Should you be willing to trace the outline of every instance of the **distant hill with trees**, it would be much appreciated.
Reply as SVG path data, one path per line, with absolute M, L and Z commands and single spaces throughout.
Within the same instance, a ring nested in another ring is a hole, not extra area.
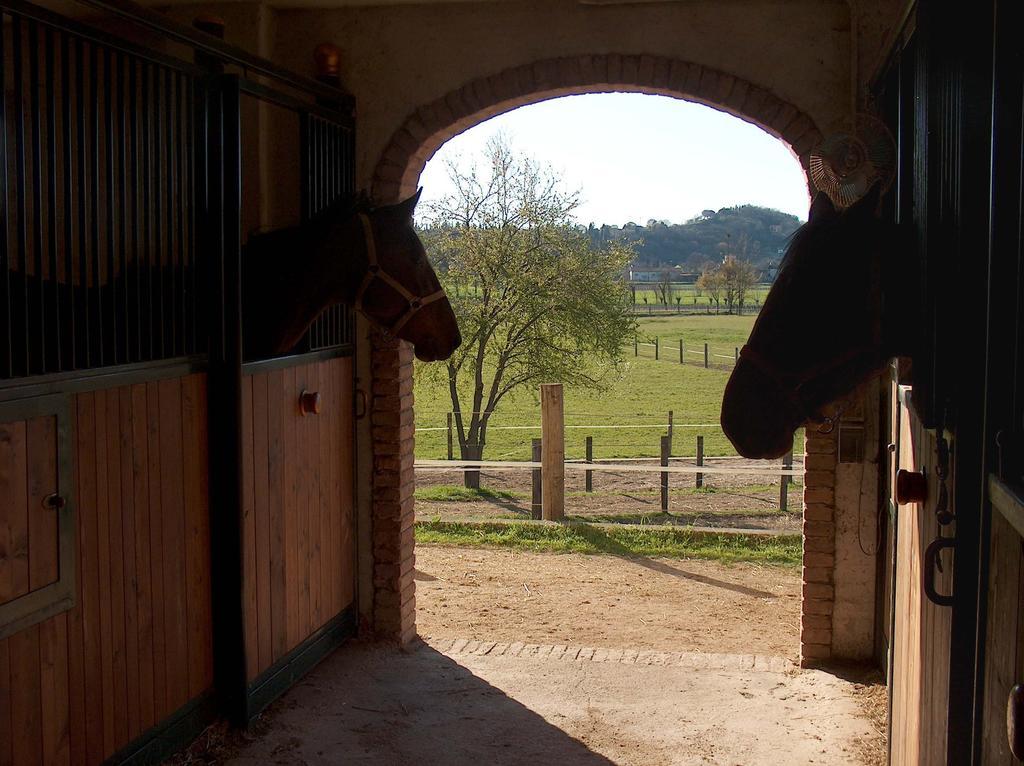
M 621 227 L 590 224 L 588 231 L 592 243 L 599 246 L 610 242 L 633 245 L 637 254 L 633 268 L 652 269 L 679 267 L 687 271 L 701 272 L 708 263 L 720 263 L 729 256 L 748 262 L 758 269 L 765 270 L 777 265 L 791 235 L 802 223 L 797 217 L 772 209 L 749 205 L 743 205 L 719 210 L 704 210 L 701 215 L 681 224 L 670 224 L 663 221 L 649 220 L 645 226 L 630 222 Z

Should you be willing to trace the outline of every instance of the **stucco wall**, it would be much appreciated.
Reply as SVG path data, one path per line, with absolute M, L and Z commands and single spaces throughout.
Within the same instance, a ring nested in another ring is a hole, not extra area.
M 848 5 L 842 1 L 798 0 L 782 3 L 756 2 L 693 2 L 599 7 L 579 4 L 574 0 L 531 0 L 525 2 L 367 7 L 326 10 L 277 10 L 271 56 L 298 71 L 309 71 L 313 45 L 328 40 L 342 50 L 341 81 L 356 96 L 358 107 L 358 179 L 365 185 L 392 134 L 417 107 L 443 97 L 475 78 L 543 60 L 568 56 L 618 54 L 649 54 L 702 64 L 761 86 L 808 114 L 823 133 L 844 126 L 850 103 L 850 34 Z

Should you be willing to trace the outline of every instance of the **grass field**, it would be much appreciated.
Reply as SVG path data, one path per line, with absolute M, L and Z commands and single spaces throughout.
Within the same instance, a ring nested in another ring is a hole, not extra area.
M 658 457 L 660 449 L 660 436 L 666 431 L 668 410 L 674 412 L 674 455 L 693 456 L 697 434 L 703 434 L 706 456 L 735 454 L 717 424 L 723 391 L 731 369 L 730 359 L 715 359 L 722 367 L 703 369 L 703 342 L 709 342 L 712 352 L 731 357 L 735 348 L 744 344 L 756 316 L 711 315 L 640 318 L 638 323 L 639 337 L 644 342 L 659 336 L 663 351 L 660 362 L 653 359 L 653 348 L 641 345 L 639 358 L 630 346 L 622 373 L 605 391 L 565 390 L 566 454 L 569 459 L 585 456 L 585 436 L 593 436 L 595 458 Z M 531 453 L 531 439 L 540 436 L 540 409 L 537 391 L 521 391 L 505 398 L 492 418 L 484 458 L 490 460 L 529 460 Z M 416 456 L 422 459 L 441 459 L 447 456 L 446 415 L 451 409 L 447 386 L 419 375 L 416 379 L 415 398 L 417 431 Z M 686 347 L 702 354 L 687 354 L 688 364 L 678 364 L 678 340 L 682 338 Z M 595 428 L 604 425 L 627 425 L 624 429 Z M 516 430 L 495 429 L 514 425 Z
M 467 547 L 495 547 L 561 553 L 601 554 L 628 557 L 647 557 L 698 558 L 730 563 L 739 561 L 792 566 L 798 566 L 801 561 L 801 539 L 799 535 L 782 535 L 772 536 L 713 533 L 689 529 L 648 529 L 635 525 L 616 527 L 578 523 L 560 524 L 479 522 L 471 523 L 428 521 L 415 523 L 416 544 L 431 544 Z

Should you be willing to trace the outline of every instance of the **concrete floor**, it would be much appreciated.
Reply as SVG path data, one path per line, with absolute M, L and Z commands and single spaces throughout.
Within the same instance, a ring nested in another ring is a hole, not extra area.
M 821 671 L 797 670 L 785 659 L 750 656 L 598 650 L 575 647 L 543 647 L 448 640 L 421 643 L 409 651 L 352 644 L 331 656 L 265 714 L 256 734 L 227 762 L 235 764 L 445 764 L 556 764 L 560 766 L 622 764 L 657 766 L 664 764 L 859 764 L 858 751 L 871 734 L 851 693 L 851 683 Z

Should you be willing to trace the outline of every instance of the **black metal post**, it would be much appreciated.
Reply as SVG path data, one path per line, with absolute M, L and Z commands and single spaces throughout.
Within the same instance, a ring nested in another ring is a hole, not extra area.
M 704 466 L 704 438 L 701 434 L 696 437 L 696 466 Z M 703 485 L 703 473 L 697 473 L 695 476 L 695 486 L 700 489 Z
M 667 471 L 661 472 L 661 511 L 668 511 L 669 507 L 669 475 Z M 661 438 L 661 445 L 660 464 L 664 467 L 668 467 L 671 448 L 671 437 L 664 434 Z
M 532 469 L 532 494 L 531 519 L 538 520 L 542 518 L 542 471 L 538 468 Z M 535 437 L 532 441 L 532 462 L 540 464 L 542 458 L 542 439 Z
M 593 436 L 586 436 L 586 461 L 589 465 L 593 463 Z M 593 470 L 585 470 L 585 487 L 587 492 L 593 492 Z

